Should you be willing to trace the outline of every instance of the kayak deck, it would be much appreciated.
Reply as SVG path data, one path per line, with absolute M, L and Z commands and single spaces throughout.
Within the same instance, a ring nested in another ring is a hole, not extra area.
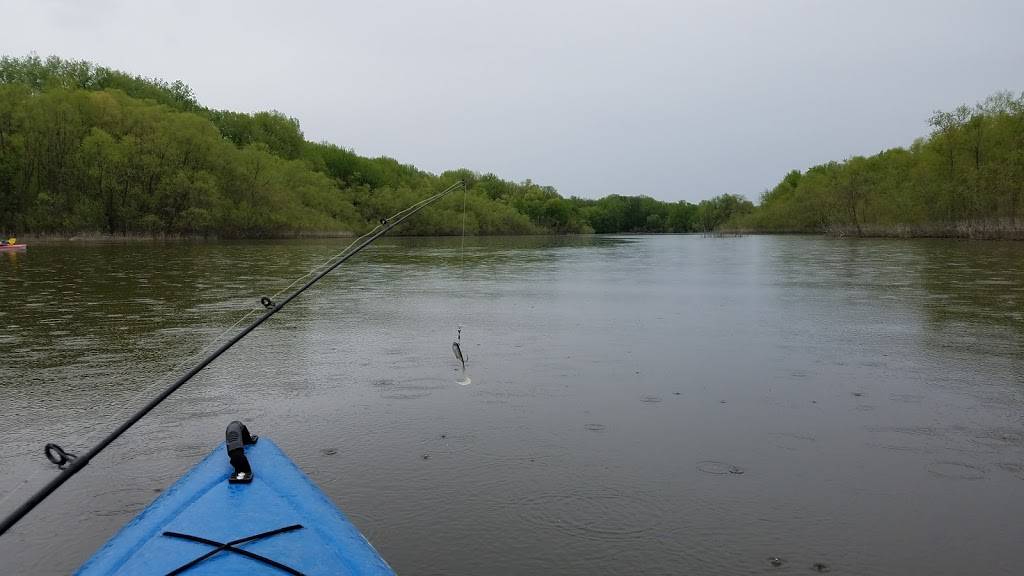
M 4 245 L 0 246 L 0 251 L 7 250 L 27 250 L 27 244 L 14 244 L 12 245 Z
M 270 439 L 264 437 L 244 450 L 255 474 L 250 484 L 231 484 L 226 480 L 232 471 L 223 444 L 187 473 L 116 534 L 78 570 L 79 575 L 114 574 L 168 574 L 205 555 L 209 556 L 182 570 L 185 575 L 224 574 L 282 575 L 299 574 L 392 575 L 393 571 L 352 524 Z

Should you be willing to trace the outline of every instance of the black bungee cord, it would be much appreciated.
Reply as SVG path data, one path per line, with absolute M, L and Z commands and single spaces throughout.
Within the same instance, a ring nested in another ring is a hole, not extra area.
M 264 296 L 260 301 L 266 311 L 250 324 L 203 359 L 187 372 L 166 388 L 112 432 L 83 454 L 75 455 L 66 452 L 55 444 L 48 444 L 45 451 L 47 458 L 59 466 L 61 472 L 0 522 L 0 536 L 6 532 L 65 482 L 80 471 L 97 455 L 132 426 L 217 358 L 310 287 L 380 237 L 407 219 L 460 187 L 465 187 L 464 181 L 459 181 L 438 193 L 412 205 L 388 219 L 382 219 L 379 228 L 354 248 L 342 255 L 338 260 L 315 276 L 291 294 L 277 303 Z

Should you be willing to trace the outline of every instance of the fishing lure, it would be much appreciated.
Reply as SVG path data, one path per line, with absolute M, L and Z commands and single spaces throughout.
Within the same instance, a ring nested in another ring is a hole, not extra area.
M 466 372 L 466 358 L 461 349 L 461 336 L 462 326 L 460 325 L 457 330 L 457 339 L 452 342 L 452 348 L 455 358 L 461 363 L 462 371 L 462 379 L 457 383 L 464 385 L 468 385 L 471 381 Z
M 453 352 L 457 360 L 459 360 L 462 366 L 463 372 L 465 372 L 466 359 L 461 350 L 461 334 L 463 326 L 459 325 L 457 329 L 457 337 L 456 341 L 453 341 L 452 346 Z
M 465 365 L 466 361 L 461 351 L 460 343 L 456 341 L 452 343 L 453 352 L 457 360 L 459 360 L 461 363 L 463 371 L 465 371 Z

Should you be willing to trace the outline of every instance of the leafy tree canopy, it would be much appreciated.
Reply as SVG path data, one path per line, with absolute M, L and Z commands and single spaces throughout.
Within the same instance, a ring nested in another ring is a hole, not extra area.
M 388 157 L 368 158 L 333 143 L 306 141 L 298 120 L 277 111 L 245 113 L 202 107 L 188 84 L 132 75 L 87 62 L 32 55 L 22 58 L 0 57 L 0 231 L 23 233 L 195 234 L 234 237 L 260 237 L 315 233 L 361 233 L 379 220 L 459 180 L 467 183 L 466 199 L 452 196 L 430 208 L 401 229 L 406 234 L 456 234 L 462 231 L 462 210 L 465 203 L 468 234 L 516 234 L 614 232 L 682 232 L 708 230 L 749 209 L 749 202 L 729 195 L 699 204 L 660 202 L 648 196 L 611 196 L 597 201 L 562 197 L 554 188 L 529 181 L 516 183 L 462 169 L 434 175 Z

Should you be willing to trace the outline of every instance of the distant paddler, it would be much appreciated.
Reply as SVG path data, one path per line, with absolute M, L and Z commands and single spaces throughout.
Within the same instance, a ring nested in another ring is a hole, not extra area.
M 0 250 L 7 252 L 25 250 L 26 246 L 23 244 L 17 244 L 17 239 L 13 236 L 7 239 L 0 239 Z

